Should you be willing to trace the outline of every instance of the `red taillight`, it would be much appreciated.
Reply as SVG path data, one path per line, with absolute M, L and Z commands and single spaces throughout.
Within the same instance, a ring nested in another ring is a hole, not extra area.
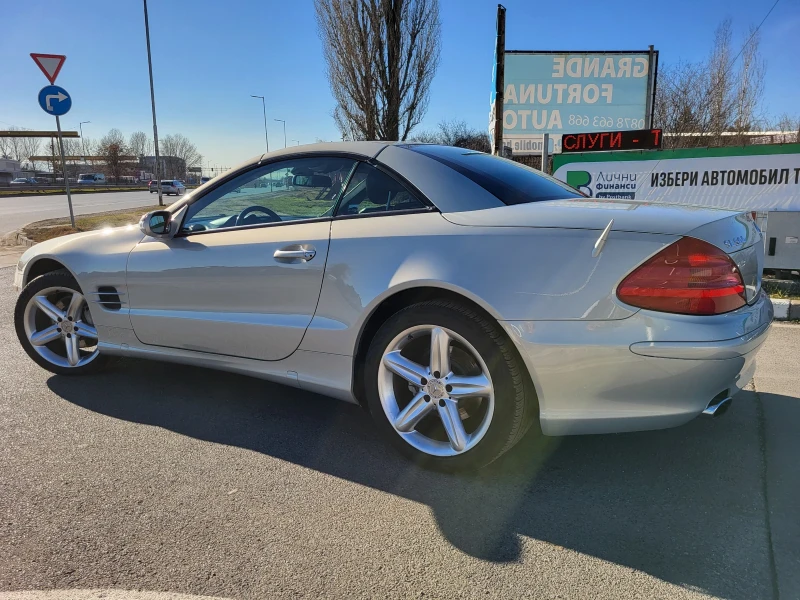
M 745 305 L 746 301 L 744 282 L 736 265 L 727 253 L 706 242 L 693 238 L 685 237 L 667 247 L 638 267 L 625 278 L 617 289 L 617 295 L 620 300 L 633 306 L 663 312 L 698 315 L 711 315 L 729 312 Z

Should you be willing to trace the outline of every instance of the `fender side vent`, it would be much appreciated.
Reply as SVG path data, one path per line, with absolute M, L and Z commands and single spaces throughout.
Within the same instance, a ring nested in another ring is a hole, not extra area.
M 111 286 L 100 286 L 95 294 L 96 298 L 95 302 L 103 306 L 103 308 L 116 311 L 121 309 L 122 305 L 122 301 L 116 288 Z

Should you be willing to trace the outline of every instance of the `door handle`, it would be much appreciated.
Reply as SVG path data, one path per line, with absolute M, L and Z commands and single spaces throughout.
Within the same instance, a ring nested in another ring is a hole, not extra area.
M 316 256 L 316 250 L 313 248 L 293 248 L 291 249 L 280 249 L 275 251 L 273 257 L 279 260 L 283 259 L 284 260 L 301 260 L 308 261 L 312 259 Z

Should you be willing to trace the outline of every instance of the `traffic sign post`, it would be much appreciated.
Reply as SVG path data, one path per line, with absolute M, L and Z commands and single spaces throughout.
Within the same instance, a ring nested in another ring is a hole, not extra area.
M 60 117 L 68 112 L 71 108 L 72 103 L 71 96 L 62 88 L 54 84 L 66 58 L 64 55 L 56 55 L 31 53 L 31 56 L 49 81 L 51 85 L 43 87 L 38 94 L 38 102 L 43 111 L 55 117 L 58 134 L 59 149 L 69 210 L 71 226 L 75 229 L 75 221 L 71 197 L 71 193 L 66 165 L 60 121 Z
M 66 191 L 68 202 L 70 216 L 70 220 L 72 228 L 75 229 L 75 221 L 71 199 L 71 194 L 68 174 L 66 170 L 66 164 L 63 146 L 62 134 L 59 117 L 57 114 L 56 120 L 59 142 L 59 148 Z

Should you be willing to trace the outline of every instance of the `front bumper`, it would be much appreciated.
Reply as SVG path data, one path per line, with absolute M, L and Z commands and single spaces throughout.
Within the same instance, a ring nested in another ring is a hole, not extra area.
M 772 303 L 763 291 L 755 303 L 727 314 L 705 317 L 674 315 L 643 310 L 625 319 L 604 321 L 510 321 L 502 323 L 517 346 L 529 370 L 538 394 L 542 432 L 548 435 L 607 433 L 664 428 L 683 424 L 700 414 L 714 397 L 724 391 L 732 396 L 752 379 L 757 351 L 767 336 L 773 316 Z

